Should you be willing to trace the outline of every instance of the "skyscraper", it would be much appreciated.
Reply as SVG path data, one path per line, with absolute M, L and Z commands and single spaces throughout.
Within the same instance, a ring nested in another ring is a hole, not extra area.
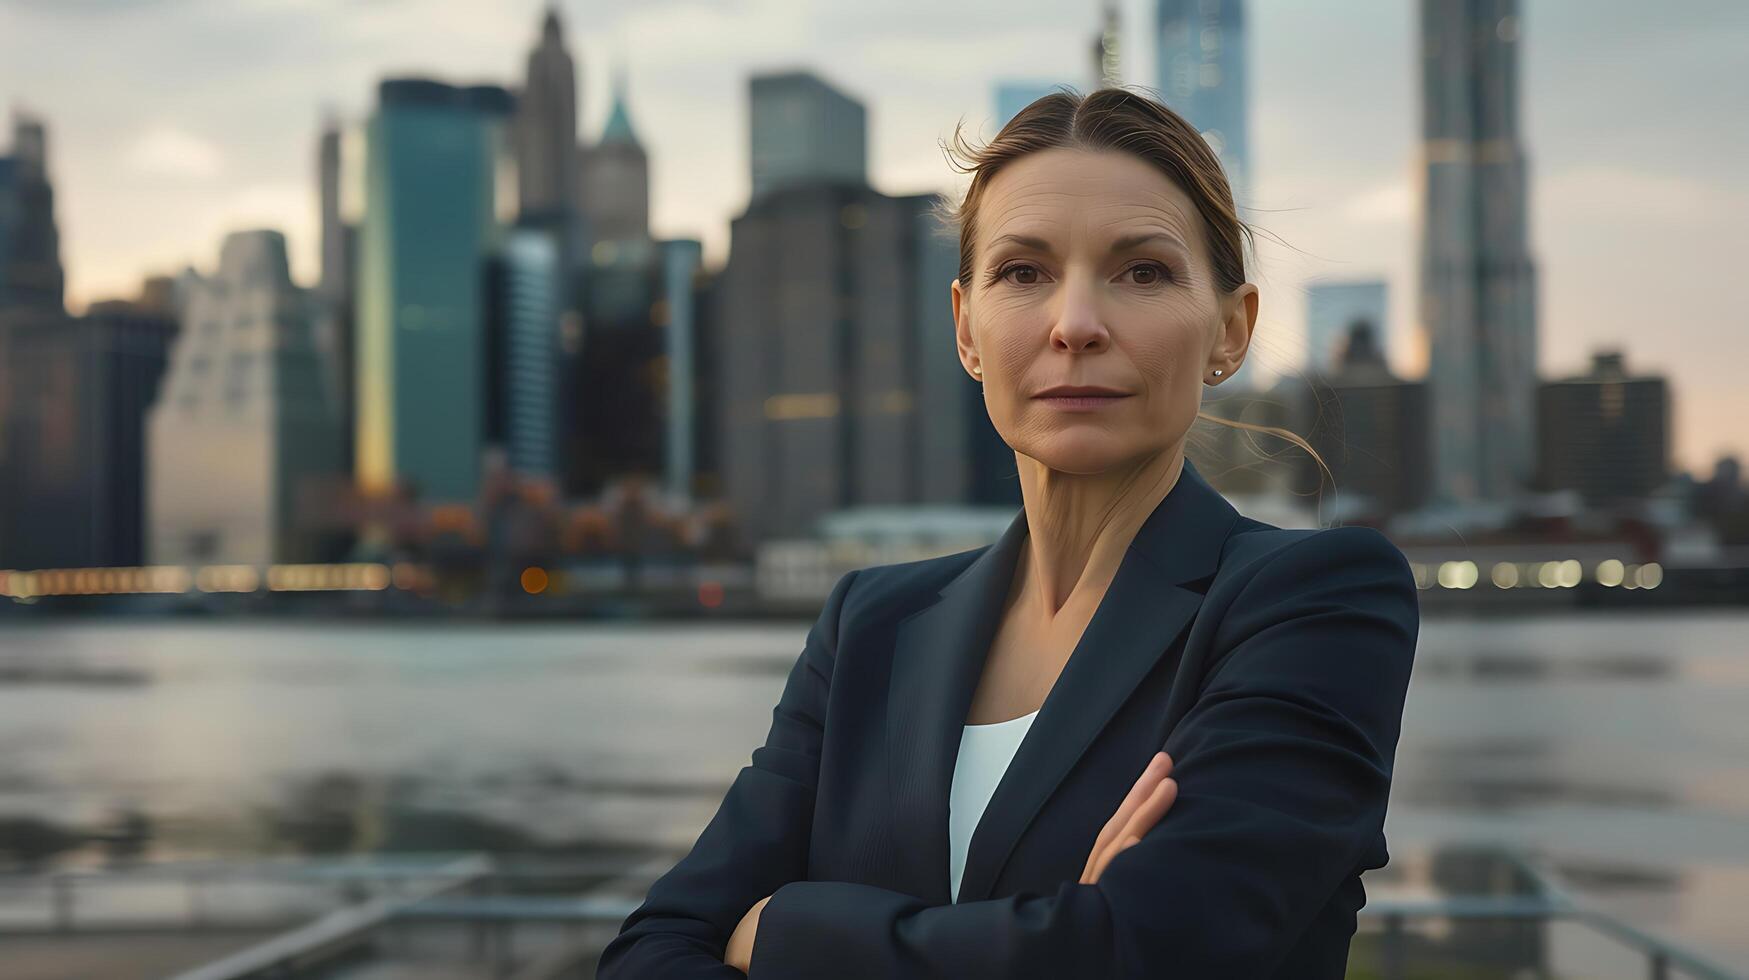
M 816 75 L 808 72 L 785 72 L 753 76 L 749 85 L 749 137 L 752 195 L 755 199 L 779 187 L 810 183 L 830 183 L 866 186 L 866 110 L 861 102 L 844 94 Z
M 1121 57 L 1121 17 L 1116 0 L 1103 0 L 1101 15 L 1101 26 L 1093 46 L 1093 87 L 1117 87 L 1123 84 Z
M 316 291 L 316 344 L 321 352 L 327 387 L 341 427 L 339 439 L 345 469 L 350 473 L 353 439 L 355 382 L 354 361 L 355 339 L 355 284 L 356 228 L 345 221 L 342 211 L 342 132 L 337 120 L 330 118 L 324 123 L 318 144 L 318 174 L 320 233 L 320 282 Z
M 1215 150 L 1232 187 L 1235 201 L 1244 206 L 1249 203 L 1251 165 L 1248 129 L 1246 39 L 1243 0 L 1155 0 L 1155 23 L 1157 87 L 1161 100 L 1197 127 Z
M 1421 0 L 1421 36 L 1424 196 L 1420 264 L 1420 317 L 1428 348 L 1434 501 L 1442 504 L 1507 503 L 1533 483 L 1537 338 L 1534 271 L 1528 249 L 1526 157 L 1519 140 L 1517 59 L 1520 34 L 1516 0 Z
M 1667 380 L 1662 376 L 1629 374 L 1620 350 L 1595 351 L 1589 373 L 1543 382 L 1538 391 L 1539 490 L 1577 490 L 1588 505 L 1601 507 L 1643 500 L 1670 479 L 1671 396 Z
M 582 206 L 588 227 L 590 247 L 603 242 L 613 243 L 621 252 L 629 247 L 640 250 L 649 239 L 650 182 L 648 156 L 632 125 L 628 108 L 625 77 L 622 71 L 616 73 L 611 110 L 598 142 L 583 151 L 581 168 Z
M 559 252 L 552 236 L 540 228 L 522 227 L 507 232 L 496 267 L 500 277 L 489 385 L 499 431 L 492 434 L 505 448 L 509 470 L 521 476 L 551 479 L 557 474 L 554 456 L 558 374 L 557 300 L 560 281 Z
M 661 242 L 660 248 L 663 288 L 663 306 L 667 344 L 663 363 L 666 400 L 665 483 L 667 491 L 678 500 L 692 499 L 698 458 L 698 432 L 695 425 L 700 361 L 698 347 L 701 320 L 697 300 L 702 269 L 702 243 L 696 240 L 680 239 Z
M 1384 340 L 1386 335 L 1387 285 L 1381 280 L 1329 281 L 1320 279 L 1307 285 L 1306 328 L 1307 371 L 1327 374 L 1335 371 L 1351 329 L 1356 323 L 1363 322 L 1370 325 L 1373 344 L 1382 358 L 1388 353 Z
M 153 564 L 310 562 L 322 558 L 321 542 L 296 522 L 300 495 L 322 489 L 342 471 L 340 419 L 324 376 L 326 367 L 315 331 L 322 301 L 291 283 L 284 236 L 275 230 L 230 233 L 223 242 L 217 269 L 210 277 L 192 276 L 183 284 L 182 329 L 174 347 L 162 394 L 148 415 L 147 465 L 150 559 Z
M 555 235 L 566 282 L 582 254 L 584 232 L 579 223 L 579 162 L 577 108 L 580 92 L 575 64 L 567 48 L 556 7 L 549 7 L 543 22 L 540 40 L 527 56 L 525 83 L 519 97 L 515 122 L 515 149 L 518 176 L 519 222 L 523 227 L 543 227 Z M 560 296 L 564 308 L 571 306 L 568 288 Z
M 473 501 L 477 495 L 485 414 L 484 344 L 486 260 L 496 243 L 496 175 L 506 144 L 504 125 L 514 103 L 508 92 L 495 86 L 455 87 L 425 79 L 384 80 L 367 135 L 367 202 L 361 237 L 357 321 L 355 474 L 361 488 L 374 493 L 404 483 L 427 501 Z
M 92 303 L 84 317 L 69 318 L 60 310 L 16 307 L 0 315 L 3 396 L 9 399 L 0 440 L 0 568 L 81 567 L 143 564 L 143 452 L 146 409 L 157 396 L 175 323 L 164 311 L 123 300 Z
M 18 112 L 14 117 L 11 154 L 0 158 L 0 309 L 20 306 L 57 311 L 63 309 L 64 273 L 59 257 L 58 231 L 54 211 L 54 192 L 48 173 L 46 126 L 35 118 Z

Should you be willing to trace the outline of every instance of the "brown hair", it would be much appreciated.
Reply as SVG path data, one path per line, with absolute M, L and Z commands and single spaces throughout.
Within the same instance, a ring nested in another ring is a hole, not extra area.
M 963 120 L 943 148 L 951 167 L 973 176 L 965 196 L 957 206 L 943 200 L 936 213 L 950 227 L 958 227 L 959 245 L 958 279 L 968 292 L 972 283 L 978 212 L 989 183 L 1003 167 L 1028 154 L 1052 148 L 1123 151 L 1155 166 L 1190 197 L 1201 216 L 1205 243 L 1213 263 L 1216 288 L 1227 293 L 1247 282 L 1245 246 L 1255 246 L 1255 232 L 1238 217 L 1229 182 L 1213 150 L 1193 125 L 1158 100 L 1124 88 L 1105 87 L 1082 96 L 1066 85 L 1021 109 L 986 145 L 974 146 L 963 136 Z M 1234 428 L 1276 435 L 1303 448 L 1328 475 L 1330 469 L 1306 440 L 1286 429 L 1228 419 L 1198 411 L 1196 418 Z

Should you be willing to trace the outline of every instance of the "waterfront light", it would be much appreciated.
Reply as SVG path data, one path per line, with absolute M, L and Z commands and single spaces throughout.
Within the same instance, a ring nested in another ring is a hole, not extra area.
M 1438 577 L 1440 584 L 1446 588 L 1461 589 L 1468 589 L 1474 586 L 1478 579 L 1478 569 L 1473 561 L 1447 561 L 1440 566 Z
M 527 594 L 539 594 L 547 589 L 548 581 L 548 575 L 545 570 L 537 566 L 531 566 L 524 569 L 521 575 L 521 586 Z

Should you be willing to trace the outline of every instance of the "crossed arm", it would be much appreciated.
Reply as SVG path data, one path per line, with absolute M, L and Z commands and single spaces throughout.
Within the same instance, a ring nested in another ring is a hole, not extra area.
M 1017 978 L 1185 976 L 1269 977 L 1342 881 L 1360 867 L 1381 829 L 1418 626 L 1415 586 L 1402 555 L 1373 528 L 1339 528 L 1318 532 L 1273 554 L 1228 607 L 1215 640 L 1219 655 L 1196 702 L 1166 742 L 1179 788 L 1171 815 L 1111 862 L 1095 884 L 1063 883 L 1054 891 L 932 907 L 910 895 L 858 883 L 805 880 L 826 695 L 836 648 L 838 614 L 856 573 L 847 574 L 833 589 L 777 704 L 766 743 L 755 750 L 692 851 L 656 884 L 600 958 L 599 978 L 739 980 L 743 973 L 722 961 L 726 943 L 745 913 L 764 897 L 748 975 L 756 980 L 800 980 L 829 971 L 839 977 Z

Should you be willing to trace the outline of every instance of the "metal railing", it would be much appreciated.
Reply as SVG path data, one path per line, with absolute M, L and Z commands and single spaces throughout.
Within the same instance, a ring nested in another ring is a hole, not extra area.
M 320 861 L 192 862 L 147 867 L 117 875 L 69 872 L 38 876 L 0 875 L 0 895 L 26 887 L 47 900 L 47 914 L 24 924 L 0 921 L 0 933 L 27 931 L 67 934 L 115 928 L 113 920 L 91 919 L 79 905 L 98 890 L 100 880 L 125 877 L 129 883 L 179 884 L 186 892 L 182 915 L 159 919 L 156 928 L 218 929 L 236 926 L 235 918 L 215 914 L 209 894 L 226 885 L 247 881 L 290 884 L 312 889 L 328 911 L 304 914 L 309 921 L 238 953 L 182 975 L 176 980 L 243 980 L 271 976 L 296 976 L 299 969 L 336 959 L 421 926 L 456 926 L 470 934 L 469 959 L 490 964 L 496 976 L 572 977 L 599 952 L 601 930 L 614 930 L 637 906 L 644 891 L 672 862 L 667 857 L 634 865 L 623 858 L 514 864 L 475 853 Z M 1370 897 L 1358 915 L 1365 924 L 1378 927 L 1379 973 L 1383 980 L 1404 980 L 1411 975 L 1410 927 L 1427 922 L 1485 921 L 1576 924 L 1592 931 L 1639 958 L 1650 980 L 1746 980 L 1703 957 L 1577 900 L 1552 877 L 1516 851 L 1497 852 L 1528 879 L 1528 893 L 1501 896 L 1451 895 L 1428 898 Z M 519 928 L 555 925 L 579 929 L 570 942 L 518 955 L 514 947 Z M 581 879 L 597 879 L 583 895 L 499 894 L 513 887 L 567 887 Z M 405 946 L 404 935 L 377 947 L 379 952 Z

